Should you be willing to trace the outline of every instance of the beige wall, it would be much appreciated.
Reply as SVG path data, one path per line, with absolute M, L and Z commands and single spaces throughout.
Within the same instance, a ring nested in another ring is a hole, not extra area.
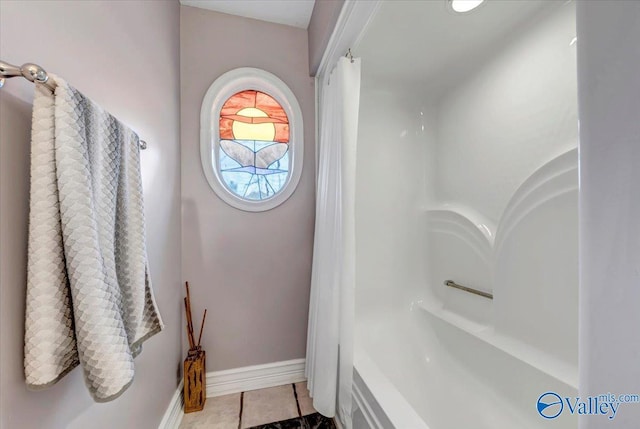
M 316 0 L 310 22 L 308 27 L 309 65 L 311 75 L 315 76 L 317 72 L 325 50 L 328 44 L 336 23 L 338 19 L 345 0 Z
M 136 130 L 149 144 L 149 149 L 142 153 L 142 171 L 146 202 L 149 256 L 156 297 L 166 326 L 165 331 L 146 342 L 142 353 L 136 360 L 135 382 L 119 399 L 106 404 L 95 404 L 87 392 L 79 369 L 74 370 L 56 385 L 44 391 L 32 392 L 25 389 L 22 361 L 29 173 L 29 141 L 33 85 L 23 79 L 10 79 L 0 93 L 0 426 L 4 429 L 42 429 L 75 428 L 79 429 L 156 428 L 177 385 L 177 372 L 180 359 L 180 246 L 179 167 L 179 6 L 177 2 L 113 1 L 0 1 L 0 58 L 11 63 L 35 62 L 64 78 Z
M 209 310 L 203 344 L 207 354 L 207 370 L 219 370 L 305 357 L 314 220 L 314 84 L 308 69 L 307 31 L 301 29 L 238 17 L 181 5 L 181 89 L 183 236 L 183 277 L 192 285 L 195 311 L 198 317 L 206 306 Z M 304 119 L 305 156 L 302 177 L 295 192 L 285 203 L 267 212 L 249 213 L 230 207 L 217 197 L 206 181 L 200 161 L 199 118 L 201 105 L 205 92 L 214 80 L 231 69 L 245 66 L 261 68 L 276 75 L 290 87 L 300 103 Z

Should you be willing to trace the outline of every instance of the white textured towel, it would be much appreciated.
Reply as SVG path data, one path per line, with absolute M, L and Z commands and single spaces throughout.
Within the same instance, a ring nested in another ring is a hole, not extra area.
M 54 384 L 77 365 L 82 364 L 87 386 L 95 401 L 104 402 L 116 398 L 132 383 L 134 375 L 133 359 L 140 351 L 142 342 L 163 328 L 152 292 L 147 263 L 138 135 L 61 79 L 50 76 L 57 86 L 54 95 L 41 85 L 36 85 L 33 112 L 30 211 L 25 330 L 25 373 L 27 386 L 41 388 Z

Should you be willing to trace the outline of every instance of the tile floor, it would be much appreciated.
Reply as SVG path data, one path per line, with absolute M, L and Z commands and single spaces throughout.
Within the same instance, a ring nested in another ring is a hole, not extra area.
M 185 414 L 179 429 L 245 429 L 258 427 L 262 429 L 331 429 L 335 428 L 332 421 L 319 415 L 314 408 L 305 382 L 292 384 L 210 398 L 207 399 L 204 409 L 200 412 Z

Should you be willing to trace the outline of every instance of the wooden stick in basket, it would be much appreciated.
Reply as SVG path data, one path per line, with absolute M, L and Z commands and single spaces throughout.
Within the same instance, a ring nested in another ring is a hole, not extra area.
M 186 298 L 188 306 L 187 315 L 188 322 L 189 326 L 189 333 L 191 336 L 191 342 L 195 347 L 195 339 L 194 334 L 193 321 L 191 307 L 190 292 L 189 283 L 185 281 L 186 291 Z
M 203 334 L 203 330 L 207 313 L 207 309 L 205 309 L 203 317 L 201 324 L 201 327 L 198 340 L 197 347 L 200 347 L 202 334 Z
M 187 288 L 187 304 L 189 304 L 189 330 L 191 333 L 191 338 L 193 341 L 194 346 L 196 342 L 194 335 L 193 334 L 193 315 L 191 312 L 191 291 L 189 288 L 189 282 L 185 282 L 185 284 Z
M 190 298 L 190 290 L 188 280 L 187 282 L 185 282 L 186 292 L 186 296 L 189 306 L 189 310 L 190 308 L 191 303 Z
M 187 335 L 189 343 L 191 349 L 195 347 L 192 329 L 191 320 L 190 310 L 187 298 L 185 297 L 184 299 L 185 309 L 187 321 Z

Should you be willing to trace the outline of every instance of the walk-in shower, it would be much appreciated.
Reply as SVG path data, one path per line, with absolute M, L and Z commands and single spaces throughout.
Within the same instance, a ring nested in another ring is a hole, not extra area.
M 578 155 L 575 6 L 572 1 L 490 1 L 466 13 L 455 12 L 448 1 L 383 1 L 353 51 L 363 60 L 358 144 L 356 212 L 357 258 L 355 388 L 354 428 L 379 427 L 448 429 L 575 428 L 578 420 L 566 412 L 554 419 L 545 419 L 537 410 L 538 397 L 549 390 L 571 397 L 577 393 L 578 301 Z

